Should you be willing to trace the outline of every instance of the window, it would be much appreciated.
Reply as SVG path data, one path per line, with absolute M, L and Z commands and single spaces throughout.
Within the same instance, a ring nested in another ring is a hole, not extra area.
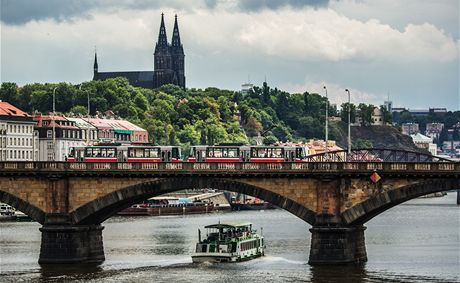
M 52 132 L 53 131 L 49 130 L 47 132 L 47 138 L 52 138 Z

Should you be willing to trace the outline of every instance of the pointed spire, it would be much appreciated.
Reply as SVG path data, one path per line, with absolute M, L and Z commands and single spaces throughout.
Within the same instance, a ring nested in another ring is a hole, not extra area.
M 175 48 L 181 47 L 181 44 L 179 31 L 177 19 L 177 13 L 175 16 L 174 28 L 173 30 L 172 43 L 172 47 Z
M 167 47 L 168 45 L 166 31 L 164 21 L 164 15 L 162 12 L 161 17 L 161 21 L 159 35 L 158 39 L 157 46 Z
M 97 51 L 95 46 L 95 55 L 93 69 L 94 69 L 94 73 L 97 73 L 98 72 L 98 68 L 97 55 Z

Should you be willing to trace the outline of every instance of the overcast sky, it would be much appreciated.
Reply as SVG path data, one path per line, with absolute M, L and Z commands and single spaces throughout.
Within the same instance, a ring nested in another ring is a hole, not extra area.
M 153 50 L 158 35 L 161 13 L 164 11 L 168 40 L 171 39 L 174 16 L 177 12 L 181 37 L 186 55 L 186 71 L 187 87 L 203 88 L 210 86 L 237 90 L 246 81 L 259 85 L 266 79 L 270 86 L 293 92 L 317 92 L 323 94 L 322 86 L 326 84 L 331 101 L 340 104 L 346 100 L 345 87 L 351 90 L 352 102 L 382 104 L 388 95 L 396 106 L 418 109 L 430 107 L 446 107 L 451 110 L 460 110 L 459 77 L 459 24 L 459 0 L 380 0 L 220 0 L 99 0 L 1 0 L 1 81 L 12 81 L 22 85 L 35 82 L 67 82 L 76 83 L 91 80 L 95 45 L 98 51 L 99 71 L 153 70 Z

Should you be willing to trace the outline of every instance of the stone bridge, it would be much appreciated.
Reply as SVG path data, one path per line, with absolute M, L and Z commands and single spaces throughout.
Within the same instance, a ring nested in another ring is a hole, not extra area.
M 382 160 L 381 158 L 354 160 L 346 157 L 343 161 L 341 153 L 327 160 L 318 157 L 302 163 L 108 163 L 6 162 L 0 163 L 0 201 L 7 203 L 27 214 L 42 225 L 42 241 L 39 263 L 103 262 L 104 255 L 101 223 L 119 211 L 148 198 L 180 190 L 194 188 L 210 188 L 242 193 L 260 198 L 288 211 L 312 225 L 312 240 L 309 264 L 337 264 L 363 262 L 367 260 L 364 236 L 364 223 L 386 210 L 410 199 L 436 192 L 460 188 L 460 163 L 429 159 L 408 161 Z

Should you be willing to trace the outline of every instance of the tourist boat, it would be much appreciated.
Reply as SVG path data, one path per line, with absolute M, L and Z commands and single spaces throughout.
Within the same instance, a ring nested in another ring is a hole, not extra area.
M 15 213 L 15 209 L 9 205 L 4 203 L 0 203 L 0 221 L 11 221 L 16 219 Z
M 220 223 L 206 226 L 207 232 L 206 238 L 201 241 L 201 231 L 198 229 L 198 242 L 196 245 L 196 249 L 192 256 L 193 263 L 208 262 L 237 262 L 259 257 L 264 255 L 264 249 L 265 249 L 263 236 L 256 233 L 256 230 L 252 230 L 252 223 L 241 223 L 237 224 L 227 223 Z

